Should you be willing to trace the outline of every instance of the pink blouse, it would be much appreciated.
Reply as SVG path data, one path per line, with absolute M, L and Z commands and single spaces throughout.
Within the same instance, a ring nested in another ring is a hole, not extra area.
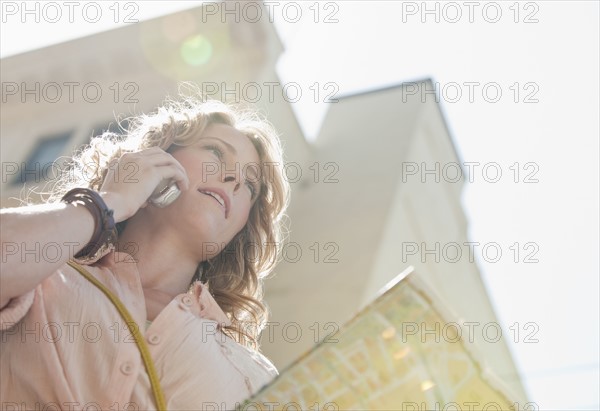
M 13 299 L 0 312 L 0 401 L 2 410 L 80 410 L 151 410 L 156 409 L 149 379 L 138 349 L 124 321 L 106 296 L 72 267 L 65 265 L 27 294 Z M 277 374 L 277 370 L 266 357 L 237 343 L 219 330 L 218 325 L 229 320 L 205 287 L 197 281 L 189 293 L 177 295 L 160 313 L 146 331 L 145 302 L 137 266 L 131 256 L 125 253 L 112 252 L 86 269 L 113 292 L 125 305 L 145 336 L 165 397 L 168 410 L 230 410 L 257 391 Z

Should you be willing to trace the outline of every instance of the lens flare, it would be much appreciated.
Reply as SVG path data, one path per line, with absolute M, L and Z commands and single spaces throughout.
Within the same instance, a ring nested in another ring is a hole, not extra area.
M 213 53 L 213 47 L 210 41 L 202 35 L 196 35 L 186 39 L 182 44 L 180 48 L 180 54 L 183 60 L 190 66 L 200 66 L 206 64 L 210 60 Z

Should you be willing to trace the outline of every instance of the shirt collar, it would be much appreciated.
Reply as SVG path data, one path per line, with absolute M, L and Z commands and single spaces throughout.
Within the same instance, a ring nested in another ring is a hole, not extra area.
M 231 321 L 223 311 L 209 291 L 208 285 L 196 280 L 192 286 L 190 292 L 193 294 L 200 305 L 200 313 L 201 317 L 217 321 L 222 326 L 231 326 Z
M 189 293 L 193 294 L 200 307 L 200 317 L 216 321 L 222 326 L 231 326 L 231 321 L 223 311 L 209 291 L 208 285 L 196 280 L 191 287 Z M 116 269 L 116 266 L 122 264 L 129 265 L 136 262 L 130 254 L 124 252 L 112 251 L 97 262 L 97 264 L 104 266 L 112 270 Z M 118 268 L 123 268 L 122 266 Z

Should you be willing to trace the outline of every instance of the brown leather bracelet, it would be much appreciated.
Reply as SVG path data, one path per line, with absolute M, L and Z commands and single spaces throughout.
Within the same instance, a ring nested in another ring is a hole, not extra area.
M 60 201 L 77 206 L 82 204 L 93 216 L 95 225 L 94 232 L 90 241 L 82 250 L 77 253 L 74 257 L 84 263 L 97 260 L 99 254 L 104 254 L 113 249 L 116 242 L 117 236 L 116 226 L 113 215 L 113 210 L 109 209 L 104 201 L 96 191 L 86 188 L 75 188 L 67 192 Z

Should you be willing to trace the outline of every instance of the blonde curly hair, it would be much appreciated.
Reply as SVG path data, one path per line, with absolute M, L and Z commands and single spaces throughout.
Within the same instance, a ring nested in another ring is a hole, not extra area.
M 99 191 L 107 174 L 110 162 L 123 154 L 157 146 L 167 151 L 175 145 L 183 146 L 194 144 L 209 124 L 219 123 L 231 126 L 248 136 L 257 151 L 262 165 L 269 164 L 270 172 L 260 174 L 260 194 L 251 210 L 246 225 L 217 256 L 200 263 L 191 283 L 197 280 L 205 282 L 217 302 L 233 323 L 224 329 L 235 340 L 251 348 L 258 349 L 258 338 L 267 321 L 268 310 L 263 301 L 263 291 L 262 280 L 271 272 L 278 261 L 285 233 L 284 214 L 289 202 L 290 188 L 283 174 L 283 155 L 280 140 L 272 125 L 253 110 L 213 100 L 204 101 L 197 97 L 184 97 L 178 101 L 169 99 L 155 112 L 149 115 L 144 114 L 128 119 L 129 123 L 123 135 L 107 132 L 93 139 L 71 159 L 69 171 L 62 175 L 52 189 L 49 201 L 58 201 L 72 187 L 86 187 Z M 118 223 L 118 231 L 122 231 L 127 222 Z

